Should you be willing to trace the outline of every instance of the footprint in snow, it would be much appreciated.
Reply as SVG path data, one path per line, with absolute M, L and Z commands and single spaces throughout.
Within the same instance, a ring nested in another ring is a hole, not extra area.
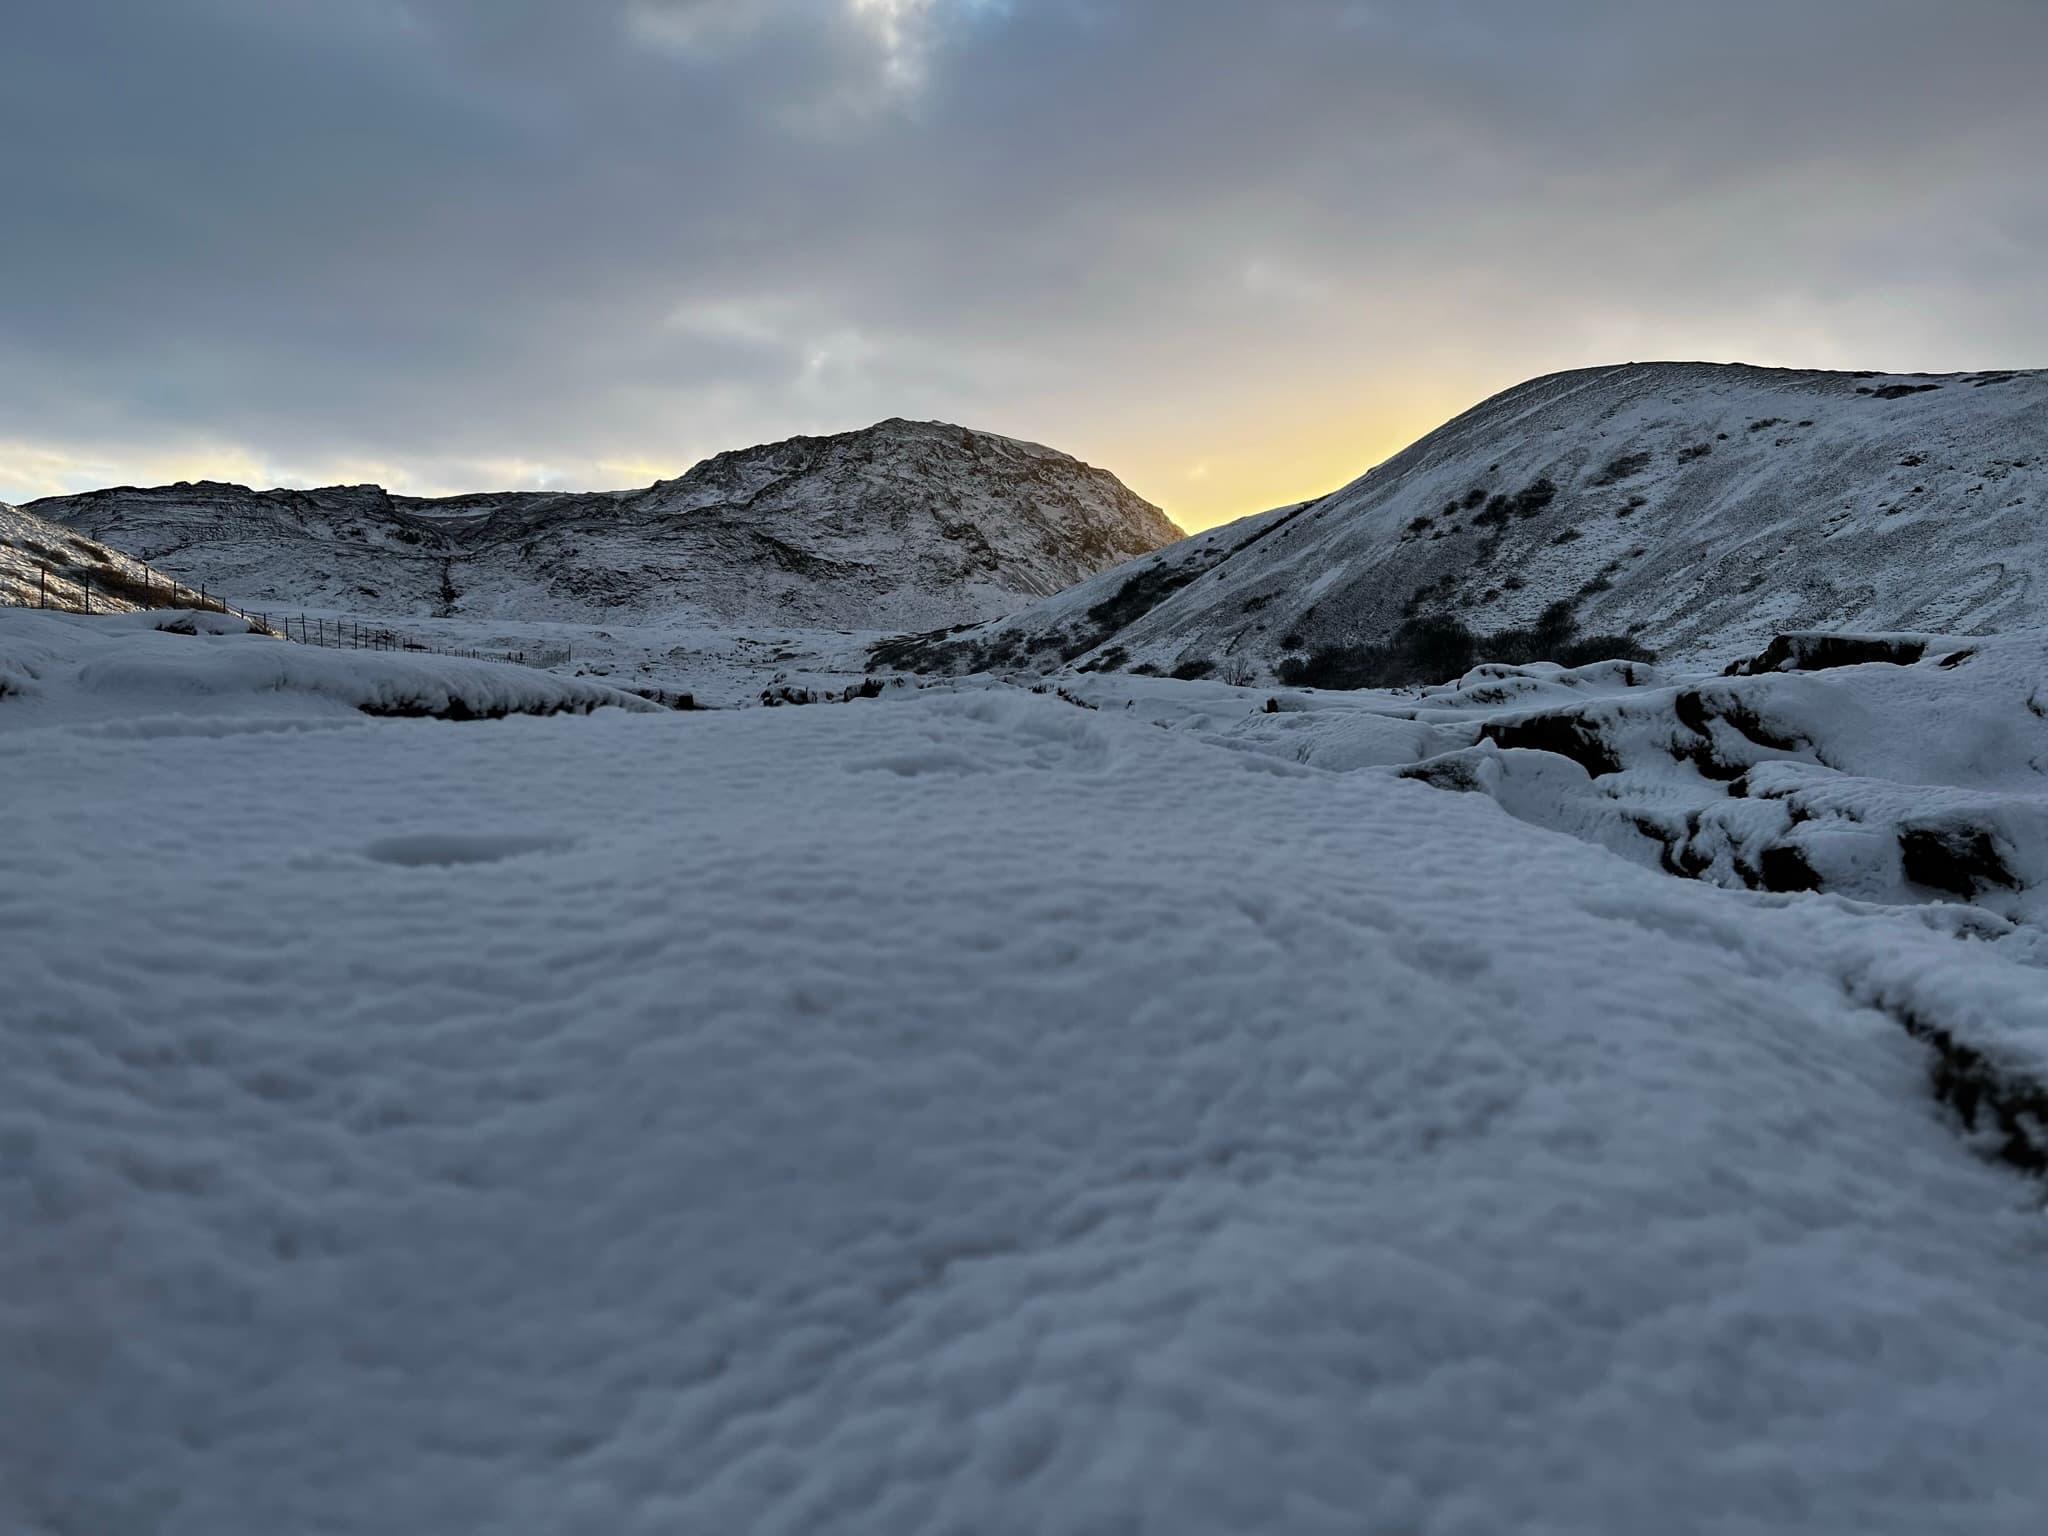
M 431 833 L 387 838 L 370 844 L 363 850 L 368 859 L 404 867 L 450 866 L 491 863 L 536 852 L 558 851 L 569 846 L 574 840 L 563 836 L 500 834 L 457 834 Z

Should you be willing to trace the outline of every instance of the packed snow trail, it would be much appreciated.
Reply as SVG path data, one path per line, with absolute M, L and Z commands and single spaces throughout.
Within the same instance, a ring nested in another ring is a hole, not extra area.
M 624 1533 L 1790 1531 L 2033 1533 L 2048 1492 L 2038 1407 L 2048 1396 L 2048 1230 L 2036 1186 L 1977 1156 L 1928 1096 L 1926 1053 L 1868 999 L 1891 980 L 2007 1017 L 2040 1007 L 2039 974 L 1929 917 L 1681 883 L 1461 796 L 1375 774 L 1325 772 L 1022 692 L 984 691 L 799 710 L 441 723 L 325 713 L 253 736 L 225 702 L 178 734 L 0 720 L 0 1223 L 0 1527 L 68 1536 L 216 1536 L 227 1531 Z

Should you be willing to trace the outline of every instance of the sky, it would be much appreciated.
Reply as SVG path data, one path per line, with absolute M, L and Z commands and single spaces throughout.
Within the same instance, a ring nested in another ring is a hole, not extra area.
M 295 485 L 373 480 L 416 494 L 507 487 L 616 488 L 680 473 L 709 452 L 902 416 L 942 419 L 1046 443 L 1110 469 L 1189 529 L 1332 489 L 1488 393 L 1554 369 L 1666 357 L 1914 371 L 2048 365 L 2047 3 L 2042 0 L 695 0 L 67 0 L 12 9 L 0 117 L 0 500 L 190 477 Z

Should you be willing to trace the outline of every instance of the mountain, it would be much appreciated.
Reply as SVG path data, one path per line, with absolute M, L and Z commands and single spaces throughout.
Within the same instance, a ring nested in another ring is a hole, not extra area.
M 31 510 L 227 592 L 242 605 L 295 604 L 367 612 L 603 622 L 644 620 L 685 610 L 709 621 L 852 629 L 898 628 L 983 621 L 1181 536 L 1163 515 L 1108 474 L 1048 448 L 944 424 L 889 420 L 866 430 L 726 452 L 644 490 L 610 493 L 498 493 L 434 499 L 394 495 L 375 485 L 263 491 L 208 481 L 148 489 L 125 487 L 35 502 Z
M 1001 624 L 882 647 L 877 661 L 935 671 L 1014 666 L 1140 666 L 1330 683 L 1446 681 L 1477 660 L 1592 659 L 1592 652 L 1720 662 L 1759 648 L 1779 631 L 1838 628 L 1984 632 L 2048 620 L 2048 371 L 1909 376 L 1664 363 L 1579 370 L 1536 379 L 1488 399 L 1335 493 L 1190 538 L 1084 583 Z

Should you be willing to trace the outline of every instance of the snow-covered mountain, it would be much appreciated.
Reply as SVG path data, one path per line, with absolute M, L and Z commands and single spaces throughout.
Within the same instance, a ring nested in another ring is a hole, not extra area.
M 1538 378 L 1483 402 L 1339 491 L 1198 535 L 1085 583 L 1000 625 L 891 648 L 881 659 L 944 670 L 1064 663 L 1277 671 L 1310 682 L 1391 681 L 1407 661 L 1443 682 L 1476 661 L 1551 658 L 1593 635 L 1615 637 L 1594 650 L 1721 662 L 1759 648 L 1778 631 L 1831 628 L 1983 633 L 2048 620 L 2048 371 L 1906 376 L 1673 363 L 1580 370 Z
M 864 629 L 957 625 L 1008 612 L 1180 536 L 1169 520 L 1107 473 L 1048 448 L 944 424 L 889 420 L 866 430 L 726 452 L 644 490 L 610 493 L 499 493 L 428 500 L 392 494 L 375 485 L 263 491 L 209 481 L 148 489 L 125 487 L 35 502 L 31 510 L 227 592 L 244 606 L 293 603 L 362 612 L 604 622 L 688 612 L 710 621 Z

